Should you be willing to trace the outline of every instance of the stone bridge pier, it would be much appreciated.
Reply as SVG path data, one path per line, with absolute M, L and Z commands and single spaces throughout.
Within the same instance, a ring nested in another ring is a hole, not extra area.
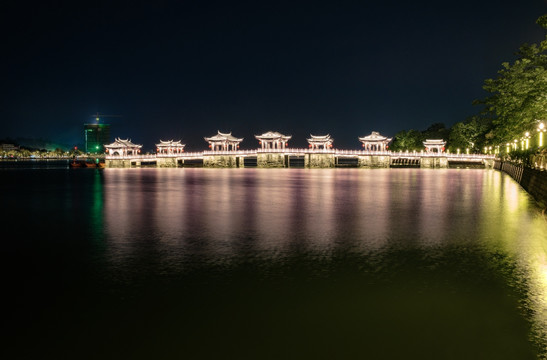
M 307 168 L 335 168 L 335 158 L 334 153 L 306 153 L 304 157 L 304 166 Z
M 449 167 L 448 160 L 446 157 L 434 157 L 422 156 L 420 159 L 420 167 L 423 168 L 447 168 Z

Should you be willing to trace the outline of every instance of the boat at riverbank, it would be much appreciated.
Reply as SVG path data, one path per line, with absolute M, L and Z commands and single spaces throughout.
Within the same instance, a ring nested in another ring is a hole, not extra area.
M 69 162 L 69 167 L 72 168 L 81 168 L 86 167 L 85 162 L 86 161 L 76 160 L 75 159 Z

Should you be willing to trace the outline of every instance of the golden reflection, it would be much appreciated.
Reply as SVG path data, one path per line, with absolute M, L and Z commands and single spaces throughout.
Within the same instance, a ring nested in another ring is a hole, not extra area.
M 491 169 L 483 187 L 492 191 L 485 191 L 484 196 L 480 199 L 483 204 L 481 215 L 483 219 L 479 238 L 483 240 L 491 254 L 500 253 L 512 259 L 517 267 L 515 271 L 516 278 L 511 279 L 516 283 L 510 284 L 516 288 L 525 287 L 521 290 L 526 292 L 526 300 L 522 305 L 524 315 L 532 314 L 534 336 L 538 343 L 547 344 L 547 224 L 541 215 L 540 210 L 530 195 L 525 192 L 520 185 L 508 175 Z

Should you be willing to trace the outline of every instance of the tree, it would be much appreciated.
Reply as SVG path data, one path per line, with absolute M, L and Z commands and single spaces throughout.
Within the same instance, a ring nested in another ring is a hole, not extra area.
M 442 139 L 446 140 L 448 138 L 449 134 L 449 129 L 446 129 L 445 125 L 442 123 L 435 123 L 431 125 L 424 131 L 422 133 L 424 139 Z
M 407 150 L 412 151 L 417 150 L 415 151 L 424 150 L 423 141 L 424 139 L 422 133 L 413 129 L 406 131 L 404 130 L 397 133 L 394 137 L 393 142 L 390 148 L 394 151 L 403 151 Z
M 473 102 L 484 106 L 482 116 L 490 119 L 492 124 L 492 141 L 498 144 L 509 142 L 522 136 L 524 132 L 533 130 L 537 120 L 547 118 L 547 37 L 538 45 L 534 44 L 530 45 L 524 44 L 516 54 L 518 59 L 512 64 L 506 62 L 502 63 L 502 68 L 495 79 L 486 79 L 483 87 L 490 95 L 483 99 Z M 543 15 L 535 22 L 547 31 L 547 15 Z
M 449 132 L 448 141 L 448 147 L 452 152 L 456 152 L 458 148 L 462 151 L 468 148 L 470 152 L 475 152 L 480 150 L 489 142 L 492 137 L 491 130 L 491 123 L 489 120 L 479 116 L 474 116 L 463 122 L 459 122 L 453 125 Z

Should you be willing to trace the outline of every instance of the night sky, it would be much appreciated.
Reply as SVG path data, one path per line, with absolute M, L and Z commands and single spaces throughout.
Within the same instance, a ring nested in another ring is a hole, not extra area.
M 516 50 L 525 42 L 538 43 L 545 33 L 534 21 L 547 12 L 547 0 L 503 1 L 419 1 L 297 2 L 269 1 L 238 2 L 96 1 L 46 2 L 4 1 L 0 6 L 2 35 L 2 123 L 0 138 L 41 137 L 70 145 L 83 143 L 83 124 L 92 120 L 91 114 L 121 115 L 103 119 L 111 124 L 113 137 L 129 138 L 150 151 L 159 140 L 183 140 L 189 151 L 208 149 L 203 136 L 213 136 L 218 130 L 245 138 L 240 148 L 256 148 L 258 144 L 253 135 L 270 130 L 293 135 L 290 146 L 305 147 L 308 135 L 332 134 L 336 148 L 359 149 L 358 137 L 378 131 L 387 136 L 409 129 L 423 130 L 433 123 L 442 122 L 448 127 L 479 111 L 471 102 L 486 95 L 482 88 L 484 80 L 495 76 L 503 61 L 512 61 Z

